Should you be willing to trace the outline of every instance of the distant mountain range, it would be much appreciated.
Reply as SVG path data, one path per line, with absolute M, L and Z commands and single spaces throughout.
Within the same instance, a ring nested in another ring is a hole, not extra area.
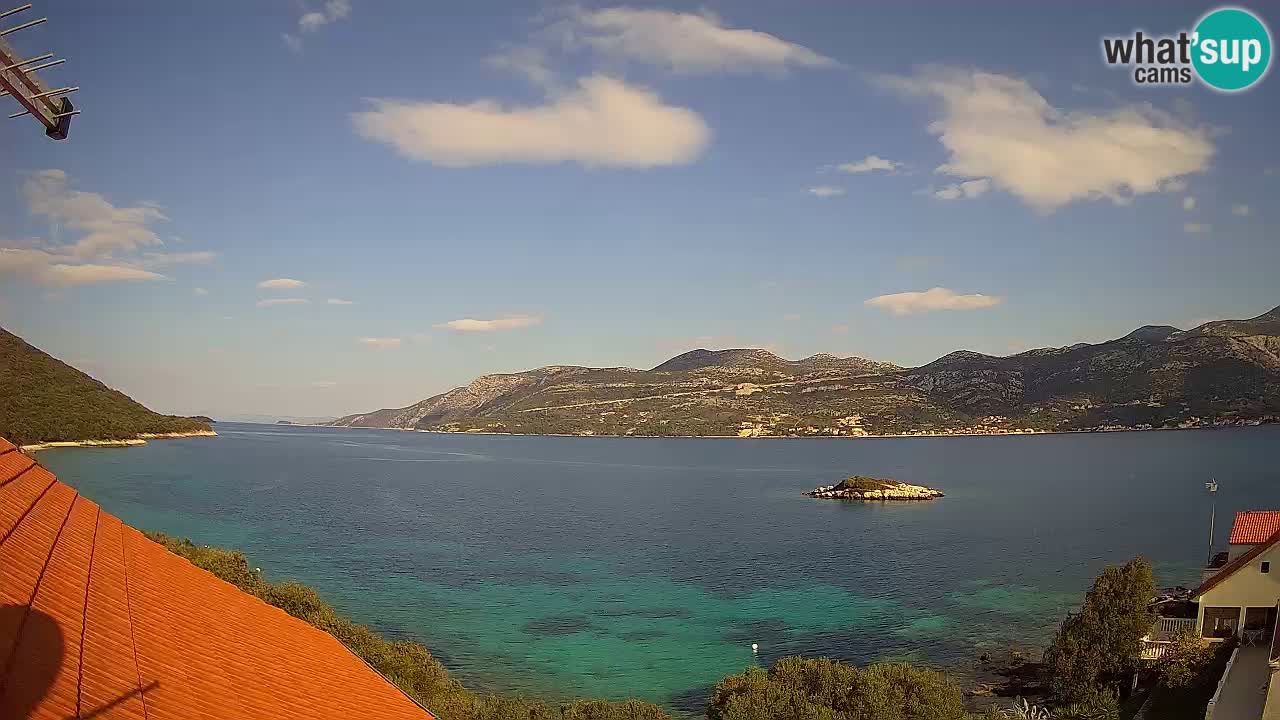
M 761 349 L 692 350 L 650 369 L 554 366 L 510 374 L 483 375 L 467 385 L 404 407 L 346 416 L 331 423 L 335 426 L 482 432 L 595 435 L 786 436 L 945 434 L 1164 428 L 1280 422 L 1280 307 L 1252 319 L 1211 322 L 1186 332 L 1170 326 L 1146 326 L 1110 342 L 1031 350 L 1004 358 L 959 350 L 921 367 L 909 368 L 858 358 L 821 354 L 793 362 Z
M 326 425 L 334 421 L 334 416 L 302 416 L 255 414 L 244 413 L 220 415 L 216 419 L 221 422 L 237 422 L 262 424 Z
M 208 418 L 192 418 L 164 415 L 152 411 L 121 393 L 30 345 L 12 333 L 0 328 L 0 436 L 20 445 L 50 441 L 116 440 L 131 439 L 148 434 L 210 432 Z

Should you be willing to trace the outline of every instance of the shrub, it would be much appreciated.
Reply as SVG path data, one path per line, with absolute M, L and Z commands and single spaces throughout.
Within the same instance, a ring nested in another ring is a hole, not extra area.
M 1174 640 L 1169 651 L 1159 662 L 1158 669 L 1161 684 L 1168 688 L 1179 689 L 1191 687 L 1214 659 L 1214 650 L 1210 643 L 1206 642 L 1193 631 L 1186 631 L 1178 635 Z
M 964 720 L 971 716 L 965 711 L 960 690 L 940 673 L 903 664 L 875 664 L 862 669 L 825 658 L 782 658 L 767 672 L 759 668 L 750 668 L 740 674 L 728 676 L 718 684 L 707 711 L 709 720 Z
M 1056 708 L 1052 715 L 1054 720 L 1120 720 L 1120 705 L 1117 693 L 1109 689 L 1097 689 L 1086 694 L 1075 701 Z
M 1098 688 L 1112 685 L 1125 673 L 1135 669 L 1141 638 L 1148 633 L 1156 617 L 1147 607 L 1155 592 L 1153 575 L 1149 562 L 1139 556 L 1122 567 L 1107 567 L 1097 578 L 1087 594 L 1080 612 L 1070 616 L 1064 621 L 1045 656 L 1045 663 L 1051 678 L 1052 689 L 1060 702 L 1071 703 L 1088 698 Z
M 1048 710 L 1038 705 L 1031 704 L 1024 698 L 1019 698 L 1012 707 L 1006 709 L 1001 712 L 1001 716 L 1010 720 L 1051 720 L 1051 716 Z

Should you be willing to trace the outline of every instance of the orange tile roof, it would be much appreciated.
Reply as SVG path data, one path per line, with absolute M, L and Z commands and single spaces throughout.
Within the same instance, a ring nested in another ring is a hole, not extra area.
M 1237 512 L 1229 539 L 1229 544 L 1255 544 L 1264 542 L 1280 529 L 1280 511 L 1272 510 L 1265 511 L 1243 511 Z
M 0 718 L 56 719 L 93 717 L 99 720 L 361 718 L 431 720 L 432 716 L 328 634 L 244 592 L 171 553 L 82 496 L 0 438 Z

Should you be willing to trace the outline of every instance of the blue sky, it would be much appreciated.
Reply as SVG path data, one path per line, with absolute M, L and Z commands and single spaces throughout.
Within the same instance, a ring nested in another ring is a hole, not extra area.
M 763 346 L 793 359 L 824 351 L 918 365 L 959 347 L 995 354 L 1116 337 L 1147 322 L 1187 326 L 1210 319 L 1254 316 L 1280 303 L 1273 213 L 1280 179 L 1276 78 L 1232 96 L 1193 86 L 1143 88 L 1101 59 L 1101 36 L 1185 30 L 1212 4 L 868 4 L 720 3 L 659 5 L 260 1 L 240 3 L 39 3 L 52 22 L 9 38 L 28 55 L 53 50 L 71 59 L 45 79 L 81 87 L 70 140 L 46 141 L 30 117 L 0 125 L 0 325 L 159 410 L 182 413 L 332 415 L 412 402 L 483 374 L 554 364 L 650 366 L 693 347 Z

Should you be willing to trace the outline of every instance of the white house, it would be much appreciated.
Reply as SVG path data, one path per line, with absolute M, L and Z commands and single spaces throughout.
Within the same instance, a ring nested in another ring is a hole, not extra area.
M 1272 637 L 1276 626 L 1277 606 L 1280 601 L 1280 511 L 1243 511 L 1237 513 L 1229 538 L 1229 549 L 1224 559 L 1221 553 L 1206 571 L 1204 581 L 1193 593 L 1191 599 L 1199 604 L 1196 628 L 1202 638 L 1220 639 L 1240 635 L 1255 643 Z

